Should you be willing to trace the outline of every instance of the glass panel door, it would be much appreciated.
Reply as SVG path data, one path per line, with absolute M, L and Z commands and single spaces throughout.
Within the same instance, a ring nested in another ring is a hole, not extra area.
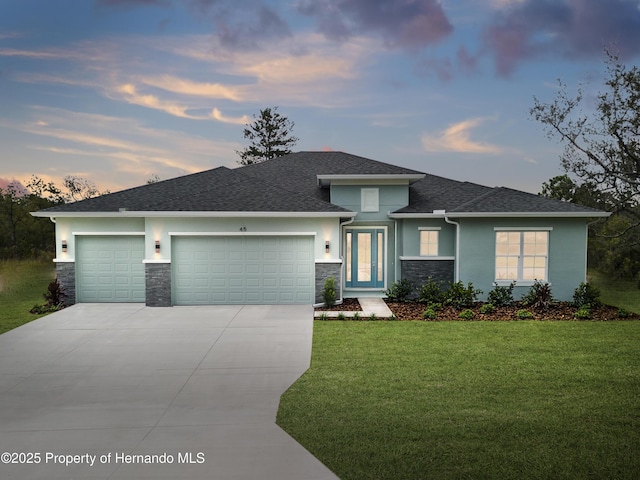
M 370 229 L 346 229 L 345 256 L 346 269 L 345 274 L 345 286 L 359 288 L 384 288 L 385 259 L 385 250 L 384 229 Z

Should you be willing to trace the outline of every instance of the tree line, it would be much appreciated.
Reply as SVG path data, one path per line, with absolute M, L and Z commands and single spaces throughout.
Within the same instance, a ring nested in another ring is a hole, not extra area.
M 99 191 L 93 182 L 77 176 L 66 176 L 63 181 L 63 187 L 59 188 L 52 182 L 46 182 L 34 174 L 23 189 L 21 184 L 15 182 L 11 183 L 4 189 L 0 188 L 0 259 L 51 257 L 55 249 L 55 226 L 49 219 L 34 217 L 29 213 L 62 204 L 101 195 L 109 191 Z

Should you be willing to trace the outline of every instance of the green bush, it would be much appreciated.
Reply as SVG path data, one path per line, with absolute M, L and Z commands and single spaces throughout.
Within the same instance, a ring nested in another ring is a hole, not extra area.
M 418 294 L 418 302 L 427 304 L 428 305 L 438 303 L 443 303 L 445 297 L 445 293 L 442 287 L 442 282 L 435 282 L 432 278 L 428 278 L 427 283 L 423 284 L 420 288 Z
M 499 286 L 495 283 L 493 290 L 490 291 L 488 295 L 488 302 L 493 305 L 498 307 L 503 306 L 510 306 L 514 303 L 513 292 L 515 286 L 515 282 L 511 282 L 509 286 Z
M 599 299 L 600 295 L 600 291 L 595 287 L 588 283 L 583 282 L 575 289 L 573 297 L 573 303 L 575 307 L 579 308 L 587 306 L 593 308 L 598 308 L 601 304 Z
M 335 277 L 330 277 L 325 280 L 324 287 L 322 295 L 323 300 L 326 308 L 330 308 L 334 306 L 336 302 L 337 296 L 335 285 Z
M 390 288 L 386 290 L 385 294 L 388 299 L 392 301 L 399 302 L 406 302 L 408 298 L 412 294 L 414 290 L 414 286 L 412 282 L 407 279 L 402 279 L 402 280 L 394 282 Z
M 585 306 L 584 306 L 580 308 L 574 313 L 574 317 L 578 319 L 590 319 L 591 317 L 591 312 L 589 308 Z
M 432 320 L 437 318 L 437 311 L 430 307 L 424 311 L 422 316 L 426 321 L 427 319 Z
M 630 316 L 630 312 L 623 308 L 619 308 L 617 312 L 617 317 L 620 318 L 627 318 Z
M 531 319 L 533 318 L 533 314 L 530 311 L 522 309 L 517 311 L 516 316 L 517 318 L 522 320 Z
M 475 314 L 473 310 L 469 309 L 465 309 L 458 314 L 459 318 L 466 320 L 472 320 L 475 316 Z
M 522 304 L 525 306 L 530 307 L 536 310 L 544 310 L 548 308 L 554 300 L 553 297 L 550 284 L 546 282 L 540 282 L 537 279 L 529 290 L 522 298 Z
M 361 317 L 360 318 L 360 314 L 357 310 L 356 313 L 355 311 L 352 317 L 352 320 L 356 320 L 356 321 L 360 319 Z
M 373 321 L 377 320 L 377 315 L 375 313 L 371 313 L 368 318 L 368 320 Z
M 488 303 L 481 306 L 480 311 L 481 314 L 490 314 L 494 312 L 495 308 L 493 304 L 489 303 Z
M 444 303 L 453 307 L 458 310 L 472 307 L 477 300 L 477 296 L 483 292 L 473 288 L 473 285 L 470 281 L 465 288 L 464 284 L 460 281 L 454 283 L 450 283 L 449 289 L 445 293 L 445 301 Z
M 319 316 L 316 317 L 317 320 L 328 320 L 328 316 L 326 312 L 322 312 Z
M 337 316 L 338 321 L 339 320 L 343 320 L 342 321 L 346 320 L 346 316 L 343 312 L 339 312 Z

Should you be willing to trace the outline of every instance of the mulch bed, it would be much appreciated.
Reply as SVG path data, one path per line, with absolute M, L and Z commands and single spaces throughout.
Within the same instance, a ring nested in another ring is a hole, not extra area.
M 357 299 L 355 298 L 344 298 L 342 304 L 333 306 L 332 308 L 318 307 L 314 309 L 317 311 L 363 311 Z
M 606 321 L 623 319 L 628 320 L 640 320 L 639 314 L 629 312 L 628 317 L 619 318 L 619 308 L 605 305 L 591 310 L 590 319 L 579 319 L 575 317 L 577 309 L 569 302 L 556 302 L 544 311 L 537 311 L 533 309 L 527 308 L 516 302 L 512 307 L 499 307 L 489 314 L 480 314 L 481 302 L 470 309 L 474 312 L 474 321 L 510 321 L 519 320 L 517 313 L 521 310 L 527 310 L 533 315 L 532 320 L 568 320 L 575 321 L 579 320 Z M 386 300 L 387 305 L 397 320 L 424 320 L 423 315 L 426 305 L 416 302 L 392 302 Z M 315 311 L 362 311 L 360 304 L 356 298 L 346 298 L 341 305 L 336 305 L 331 308 L 317 307 Z M 427 321 L 467 321 L 458 317 L 461 312 L 451 307 L 445 307 L 438 311 L 436 319 L 427 319 Z
M 553 304 L 547 309 L 543 311 L 537 311 L 533 309 L 527 308 L 516 302 L 512 307 L 499 307 L 489 314 L 480 313 L 481 303 L 470 309 L 474 312 L 473 320 L 496 321 L 507 321 L 518 320 L 517 312 L 521 310 L 526 310 L 532 313 L 534 320 L 580 320 L 603 321 L 622 319 L 618 316 L 619 308 L 605 305 L 591 310 L 590 319 L 575 319 L 576 308 L 569 302 L 558 302 Z M 388 306 L 398 320 L 423 320 L 422 315 L 426 308 L 424 304 L 413 302 L 400 303 L 386 301 Z M 431 321 L 463 321 L 458 316 L 461 312 L 451 307 L 445 307 L 437 312 L 437 317 Z M 640 314 L 631 313 L 623 319 L 636 320 L 640 319 Z

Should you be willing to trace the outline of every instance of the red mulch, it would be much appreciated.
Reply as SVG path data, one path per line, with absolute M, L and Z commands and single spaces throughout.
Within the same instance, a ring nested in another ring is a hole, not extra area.
M 318 307 L 314 310 L 319 311 L 362 311 L 360 304 L 356 298 L 344 298 L 342 304 L 336 305 L 332 308 Z
M 513 306 L 496 308 L 491 314 L 483 314 L 479 312 L 482 304 L 478 304 L 471 308 L 475 314 L 473 320 L 500 321 L 518 320 L 517 314 L 518 310 L 526 310 L 532 313 L 535 320 L 581 320 L 604 321 L 619 319 L 618 314 L 619 308 L 610 306 L 604 306 L 591 310 L 590 319 L 577 319 L 574 315 L 577 309 L 568 302 L 556 302 L 544 311 L 538 311 L 524 307 L 517 302 Z M 426 308 L 424 304 L 413 302 L 400 303 L 386 301 L 388 306 L 398 320 L 423 320 L 422 315 Z M 437 317 L 430 321 L 463 320 L 458 317 L 460 312 L 451 307 L 445 307 L 437 312 Z M 629 312 L 629 316 L 623 319 L 636 320 L 640 319 L 640 315 Z

